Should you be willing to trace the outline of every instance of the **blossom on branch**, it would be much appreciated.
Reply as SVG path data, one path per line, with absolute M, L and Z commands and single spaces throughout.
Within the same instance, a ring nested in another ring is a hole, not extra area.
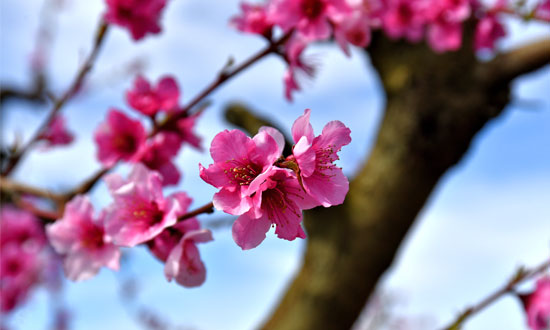
M 181 175 L 178 169 L 172 160 L 178 153 L 182 143 L 181 139 L 176 133 L 168 132 L 162 132 L 157 134 L 148 141 L 141 154 L 140 162 L 142 163 L 150 169 L 158 172 L 162 177 L 162 182 L 163 186 L 170 185 L 175 185 L 179 182 Z
M 148 116 L 153 116 L 162 110 L 169 111 L 177 109 L 180 95 L 179 87 L 175 79 L 171 76 L 165 76 L 160 79 L 156 86 L 152 87 L 150 83 L 143 76 L 139 75 L 135 78 L 133 88 L 126 92 L 126 99 L 129 105 L 134 109 Z
M 266 5 L 256 4 L 241 3 L 241 16 L 235 16 L 231 19 L 230 24 L 239 30 L 246 33 L 257 34 L 270 38 L 271 36 L 273 25 L 267 14 Z
M 314 137 L 313 129 L 309 123 L 310 110 L 308 109 L 297 119 L 292 128 L 292 133 L 296 144 L 293 148 L 293 154 L 285 158 L 281 156 L 285 143 L 283 135 L 276 129 L 269 127 L 262 127 L 254 138 L 250 138 L 238 130 L 220 132 L 213 140 L 210 151 L 215 163 L 206 168 L 199 164 L 201 178 L 206 182 L 221 190 L 214 195 L 213 205 L 217 208 L 227 213 L 241 216 L 234 222 L 232 230 L 234 241 L 244 250 L 256 247 L 265 239 L 267 230 L 273 226 L 277 237 L 288 240 L 307 237 L 301 226 L 302 218 L 302 211 L 321 205 L 326 207 L 343 203 L 349 184 L 341 169 L 335 166 L 333 162 L 339 159 L 337 153 L 341 147 L 350 143 L 350 130 L 339 121 L 328 122 L 320 136 Z
M 106 0 L 107 10 L 104 16 L 105 20 L 109 23 L 123 27 L 129 30 L 134 40 L 139 40 L 146 36 L 148 33 L 157 34 L 161 32 L 161 28 L 158 21 L 166 4 L 166 0 Z
M 158 172 L 148 170 L 142 163 L 136 163 L 126 181 L 118 174 L 109 174 L 104 179 L 115 202 L 106 209 L 105 224 L 106 232 L 113 238 L 113 242 L 118 245 L 131 247 L 154 238 L 166 228 L 175 224 L 178 217 L 184 214 L 187 207 L 187 196 L 182 193 L 175 193 L 165 198 L 162 189 L 162 177 Z
M 541 278 L 537 281 L 535 291 L 530 294 L 521 297 L 525 307 L 527 315 L 527 322 L 529 327 L 533 330 L 546 330 L 550 328 L 550 277 L 546 276 Z
M 312 126 L 309 122 L 311 110 L 306 109 L 303 115 L 298 118 L 294 123 L 292 127 L 292 135 L 295 142 L 292 158 L 297 162 L 299 169 L 299 176 L 305 191 L 321 204 L 326 207 L 342 204 L 349 189 L 349 184 L 348 180 L 343 173 L 341 168 L 334 165 L 334 161 L 339 159 L 337 154 L 341 148 L 351 142 L 350 131 L 344 124 L 339 121 L 332 121 L 325 125 L 321 135 L 315 137 Z
M 312 208 L 319 205 L 316 201 L 309 197 L 307 193 L 303 191 L 294 173 L 290 170 L 279 168 L 271 168 L 268 172 L 268 174 L 261 183 L 258 190 L 252 198 L 253 204 L 252 208 L 246 213 L 240 216 L 233 224 L 232 231 L 234 241 L 244 250 L 250 249 L 259 245 L 265 238 L 267 232 L 271 226 L 275 226 L 275 234 L 280 238 L 292 241 L 296 238 L 307 238 L 301 226 L 302 218 L 302 210 Z
M 79 195 L 75 197 L 66 205 L 63 217 L 54 223 L 47 226 L 46 229 L 49 240 L 55 251 L 63 256 L 63 266 L 66 277 L 74 281 L 79 281 L 89 279 L 98 273 L 100 268 L 104 266 L 117 271 L 119 268 L 120 250 L 113 244 L 110 237 L 106 234 L 104 226 L 104 215 L 103 211 L 96 219 L 94 216 L 94 211 L 88 197 Z
M 39 139 L 45 141 L 48 147 L 59 145 L 67 145 L 71 143 L 74 139 L 74 135 L 67 130 L 65 123 L 64 117 L 57 115 L 53 119 L 46 128 L 44 132 L 40 135 Z
M 226 130 L 217 134 L 213 140 L 209 151 L 215 163 L 206 168 L 199 164 L 200 176 L 204 181 L 221 190 L 214 195 L 213 202 L 216 208 L 230 214 L 240 215 L 250 210 L 253 202 L 251 196 L 256 193 L 267 176 L 274 163 L 281 155 L 282 149 L 274 138 L 265 131 L 260 132 L 252 139 L 239 130 Z
M 97 156 L 100 162 L 105 166 L 111 166 L 120 160 L 135 162 L 139 160 L 141 152 L 145 145 L 146 137 L 146 133 L 144 128 L 140 121 L 131 119 L 122 112 L 114 108 L 108 112 L 106 121 L 100 124 L 94 134 L 94 138 L 98 147 Z

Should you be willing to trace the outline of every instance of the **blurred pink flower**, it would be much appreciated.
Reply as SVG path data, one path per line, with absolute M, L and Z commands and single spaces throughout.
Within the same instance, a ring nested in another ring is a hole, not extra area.
M 478 23 L 476 27 L 474 45 L 475 50 L 477 51 L 485 49 L 488 50 L 493 50 L 496 42 L 507 34 L 503 26 L 498 20 L 495 15 L 489 14 L 478 21 Z
M 31 213 L 21 210 L 9 205 L 3 205 L 0 212 L 0 302 L 1 312 L 9 312 L 18 306 L 26 297 L 30 289 L 40 282 L 40 272 L 44 265 L 44 260 L 42 252 L 46 242 L 46 238 L 38 219 L 34 217 Z
M 321 135 L 315 137 L 312 126 L 309 121 L 311 110 L 306 109 L 303 115 L 298 118 L 294 123 L 292 127 L 292 135 L 295 142 L 293 149 L 293 156 L 299 167 L 299 174 L 303 187 L 308 194 L 322 205 L 326 207 L 343 203 L 349 188 L 349 184 L 348 180 L 344 175 L 341 168 L 334 165 L 334 161 L 339 159 L 337 154 L 343 147 L 351 142 L 350 131 L 344 124 L 339 121 L 332 121 L 326 124 Z
M 396 39 L 404 37 L 411 42 L 419 41 L 423 35 L 423 29 L 427 19 L 422 1 L 408 0 L 388 0 L 386 10 L 383 15 L 383 28 L 389 37 Z
M 294 36 L 285 44 L 285 58 L 288 64 L 288 68 L 284 75 L 283 79 L 285 87 L 285 96 L 288 101 L 293 101 L 292 92 L 301 90 L 296 78 L 299 75 L 304 75 L 307 77 L 313 77 L 315 73 L 315 67 L 303 59 L 303 53 L 308 44 L 304 39 Z
M 454 51 L 459 49 L 462 43 L 462 23 L 446 19 L 442 16 L 439 16 L 436 20 L 428 25 L 427 35 L 428 43 L 433 50 L 440 53 L 448 51 Z
M 539 3 L 538 3 L 536 7 L 534 12 L 536 17 L 543 20 L 548 21 L 550 22 L 550 0 L 543 0 Z
M 550 277 L 544 277 L 537 280 L 535 291 L 528 295 L 522 297 L 523 302 L 524 302 L 527 315 L 528 326 L 533 330 L 546 330 L 550 328 Z
M 148 170 L 142 163 L 136 163 L 126 181 L 119 174 L 110 174 L 105 177 L 105 181 L 115 202 L 107 208 L 105 219 L 106 233 L 112 237 L 114 244 L 131 247 L 149 240 L 161 233 L 164 229 L 173 225 L 177 222 L 177 217 L 185 213 L 187 203 L 185 194 L 176 193 L 164 198 L 162 190 L 162 178 L 158 172 Z
M 216 135 L 211 144 L 210 153 L 215 163 L 206 168 L 199 164 L 200 176 L 204 181 L 221 190 L 214 195 L 213 202 L 216 208 L 230 214 L 239 215 L 249 211 L 252 205 L 252 200 L 250 196 L 256 193 L 268 175 L 268 170 L 272 168 L 274 162 L 281 156 L 282 150 L 277 142 L 271 135 L 264 131 L 260 131 L 253 139 L 238 130 L 224 130 Z
M 242 2 L 241 5 L 241 10 L 242 12 L 240 16 L 234 16 L 229 23 L 242 32 L 262 35 L 269 38 L 273 27 L 273 23 L 269 19 L 268 14 L 267 16 L 266 6 L 261 4 L 251 4 Z
M 338 44 L 347 56 L 351 56 L 348 45 L 349 44 L 364 48 L 370 43 L 371 37 L 371 28 L 369 24 L 370 19 L 365 11 L 357 10 L 351 15 L 349 15 L 335 26 L 335 33 L 334 31 L 335 39 Z
M 177 129 L 175 131 L 180 136 L 181 141 L 189 144 L 197 150 L 202 151 L 201 141 L 201 137 L 197 136 L 194 130 L 197 121 L 200 114 L 200 112 L 190 115 L 178 120 L 176 124 Z
M 171 76 L 165 76 L 161 78 L 154 88 L 143 76 L 139 75 L 135 78 L 133 88 L 126 92 L 126 99 L 129 105 L 134 109 L 148 116 L 153 116 L 161 110 L 170 111 L 178 107 L 180 92 L 179 87 L 175 79 Z
M 46 236 L 40 222 L 32 213 L 18 209 L 10 205 L 2 205 L 0 213 L 0 249 L 9 244 L 13 244 L 19 246 L 21 249 L 30 253 L 36 253 L 42 249 L 46 243 Z
M 39 139 L 46 142 L 48 147 L 52 146 L 61 145 L 67 145 L 71 143 L 74 139 L 73 134 L 68 131 L 65 125 L 65 121 L 63 117 L 58 114 L 49 124 L 41 135 Z
M 93 207 L 88 198 L 89 197 L 79 195 L 75 197 L 66 205 L 63 217 L 52 224 L 48 225 L 46 229 L 49 240 L 55 251 L 63 256 L 63 263 L 65 275 L 71 280 L 76 281 L 89 279 L 98 273 L 101 267 L 105 266 L 114 270 L 119 270 L 119 265 L 120 253 L 119 248 L 112 244 L 111 239 L 105 232 L 104 225 L 104 213 L 101 214 L 95 219 Z
M 134 40 L 141 40 L 147 33 L 156 34 L 161 33 L 161 29 L 159 22 L 162 11 L 166 4 L 166 0 L 106 0 L 107 10 L 104 16 L 105 20 L 109 23 L 123 27 L 129 30 Z
M 170 252 L 166 258 L 166 262 L 164 272 L 168 281 L 175 279 L 178 284 L 187 287 L 195 287 L 200 285 L 205 281 L 206 275 L 206 270 L 199 253 L 196 243 L 203 243 L 213 240 L 211 231 L 206 229 L 201 229 L 197 219 L 193 218 L 182 222 L 169 229 L 179 231 L 180 238 L 170 250 Z M 175 238 L 172 233 L 171 240 Z
M 268 15 L 269 19 L 281 27 L 285 32 L 294 29 L 303 38 L 309 42 L 316 40 L 323 40 L 328 39 L 331 35 L 331 23 L 338 20 L 342 16 L 350 13 L 352 9 L 345 0 L 274 0 L 270 2 L 268 9 Z
M 145 145 L 146 137 L 146 132 L 140 121 L 131 119 L 122 112 L 114 108 L 108 112 L 106 121 L 102 122 L 95 131 L 94 136 L 98 149 L 97 156 L 100 162 L 106 167 L 114 165 L 117 161 L 122 160 L 133 162 L 138 161 L 141 155 L 140 152 Z
M 157 134 L 151 139 L 148 142 L 141 156 L 140 161 L 150 169 L 158 171 L 161 175 L 163 180 L 162 181 L 163 186 L 170 185 L 177 185 L 181 176 L 179 170 L 171 160 L 178 154 L 181 145 L 181 141 L 179 137 L 176 133 L 168 132 L 162 132 Z

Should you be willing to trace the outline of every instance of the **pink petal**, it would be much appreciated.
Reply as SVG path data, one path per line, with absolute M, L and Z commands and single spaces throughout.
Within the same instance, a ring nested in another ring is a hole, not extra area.
M 234 215 L 240 215 L 250 210 L 251 206 L 251 201 L 249 197 L 242 197 L 239 190 L 235 191 L 230 191 L 227 189 L 223 188 L 213 196 L 213 203 L 216 209 L 221 210 L 227 213 Z
M 267 233 L 272 223 L 265 217 L 254 219 L 249 217 L 248 213 L 247 213 L 240 216 L 233 224 L 232 229 L 233 238 L 237 245 L 241 247 L 244 250 L 252 249 L 259 245 L 265 238 Z
M 310 123 L 310 116 L 311 110 L 307 108 L 304 112 L 304 114 L 296 119 L 292 127 L 292 135 L 295 142 L 298 142 L 302 136 L 306 136 L 308 143 L 312 143 L 314 138 L 314 134 L 313 129 Z
M 254 142 L 240 130 L 224 130 L 215 136 L 211 144 L 210 152 L 214 162 L 224 162 L 230 160 L 239 160 L 248 158 L 248 151 L 254 147 Z
M 302 180 L 305 187 L 310 195 L 325 207 L 342 204 L 349 189 L 349 182 L 340 168 L 335 168 L 335 169 L 322 173 L 316 173 L 309 177 L 304 177 Z
M 316 155 L 315 150 L 305 136 L 302 136 L 296 144 L 293 149 L 293 154 L 295 157 L 300 169 L 300 175 L 306 177 L 312 175 L 316 168 Z
M 265 126 L 261 126 L 263 127 L 260 127 L 259 132 L 265 132 L 269 134 L 276 142 L 278 146 L 279 150 L 277 153 L 282 154 L 283 151 L 285 146 L 285 139 L 282 133 L 278 130 L 272 127 Z
M 172 251 L 168 257 L 165 266 L 165 275 L 168 281 L 175 279 L 178 284 L 187 287 L 194 287 L 199 286 L 205 281 L 206 275 L 206 270 L 200 256 L 198 249 L 195 244 L 183 238 L 182 238 L 180 242 Z
M 170 76 L 168 76 L 161 79 L 158 84 L 156 89 L 157 95 L 161 103 L 160 104 L 161 109 L 167 110 L 171 110 L 177 107 L 179 101 L 180 93 L 178 85 L 175 79 Z

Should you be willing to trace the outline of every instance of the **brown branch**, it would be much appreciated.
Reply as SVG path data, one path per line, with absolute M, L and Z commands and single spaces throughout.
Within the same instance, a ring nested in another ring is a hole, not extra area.
M 507 84 L 512 80 L 520 76 L 536 70 L 546 65 L 550 64 L 550 39 L 546 38 L 520 47 L 516 49 L 498 55 L 492 60 L 479 66 L 477 74 L 479 79 L 491 84 Z
M 105 38 L 106 33 L 108 29 L 108 24 L 102 20 L 96 32 L 92 50 L 88 57 L 78 71 L 71 85 L 62 96 L 54 104 L 48 116 L 35 133 L 26 145 L 25 145 L 13 155 L 2 173 L 3 177 L 9 175 L 13 169 L 17 166 L 22 157 L 39 141 L 41 136 L 55 118 L 58 113 L 70 98 L 76 94 L 81 87 L 87 74 L 90 72 L 97 57 L 102 44 Z
M 209 203 L 204 205 L 179 217 L 178 216 L 178 221 L 182 221 L 196 216 L 201 214 L 206 213 L 210 214 L 214 212 L 214 207 L 212 202 Z
M 468 308 L 462 313 L 449 326 L 442 328 L 445 330 L 458 330 L 467 319 L 478 313 L 493 303 L 506 294 L 513 292 L 517 285 L 541 273 L 550 268 L 550 260 L 547 260 L 538 266 L 530 270 L 526 270 L 521 267 L 512 278 L 500 288 L 483 299 L 478 303 Z
M 57 202 L 63 201 L 63 196 L 52 192 L 48 190 L 24 184 L 10 179 L 6 177 L 0 177 L 0 189 L 3 193 L 12 194 L 27 194 L 47 199 L 52 201 Z
M 155 128 L 153 134 L 166 128 L 174 122 L 188 115 L 189 111 L 222 85 L 227 81 L 234 77 L 263 58 L 272 53 L 277 53 L 281 45 L 282 45 L 289 39 L 293 32 L 294 31 L 290 31 L 276 41 L 270 41 L 269 45 L 250 57 L 239 65 L 233 68 L 224 68 L 214 81 L 213 81 L 194 97 L 188 104 L 184 106 L 182 111 L 175 115 L 167 118 Z
M 62 196 L 65 201 L 69 201 L 75 196 L 84 194 L 90 191 L 99 181 L 102 177 L 113 169 L 116 164 L 114 166 L 102 168 L 92 175 L 90 178 L 86 179 L 74 189 L 66 193 Z

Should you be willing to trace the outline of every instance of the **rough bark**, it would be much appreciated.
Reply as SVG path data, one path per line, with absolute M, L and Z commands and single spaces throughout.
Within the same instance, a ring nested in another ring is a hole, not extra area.
M 500 114 L 509 101 L 509 83 L 514 77 L 541 67 L 549 62 L 548 40 L 538 42 L 505 55 L 499 56 L 489 63 L 479 63 L 471 48 L 466 47 L 456 52 L 440 55 L 425 46 L 391 42 L 378 36 L 369 48 L 370 58 L 379 75 L 387 94 L 387 104 L 376 142 L 368 161 L 351 182 L 349 194 L 344 204 L 338 207 L 313 209 L 306 213 L 304 222 L 308 234 L 307 247 L 302 267 L 273 313 L 264 325 L 263 329 L 346 329 L 353 325 L 384 272 L 389 268 L 402 241 L 441 177 L 460 160 L 467 151 L 473 138 L 490 120 Z M 264 121 L 256 122 L 242 112 L 236 117 L 242 119 L 237 124 L 254 131 Z

